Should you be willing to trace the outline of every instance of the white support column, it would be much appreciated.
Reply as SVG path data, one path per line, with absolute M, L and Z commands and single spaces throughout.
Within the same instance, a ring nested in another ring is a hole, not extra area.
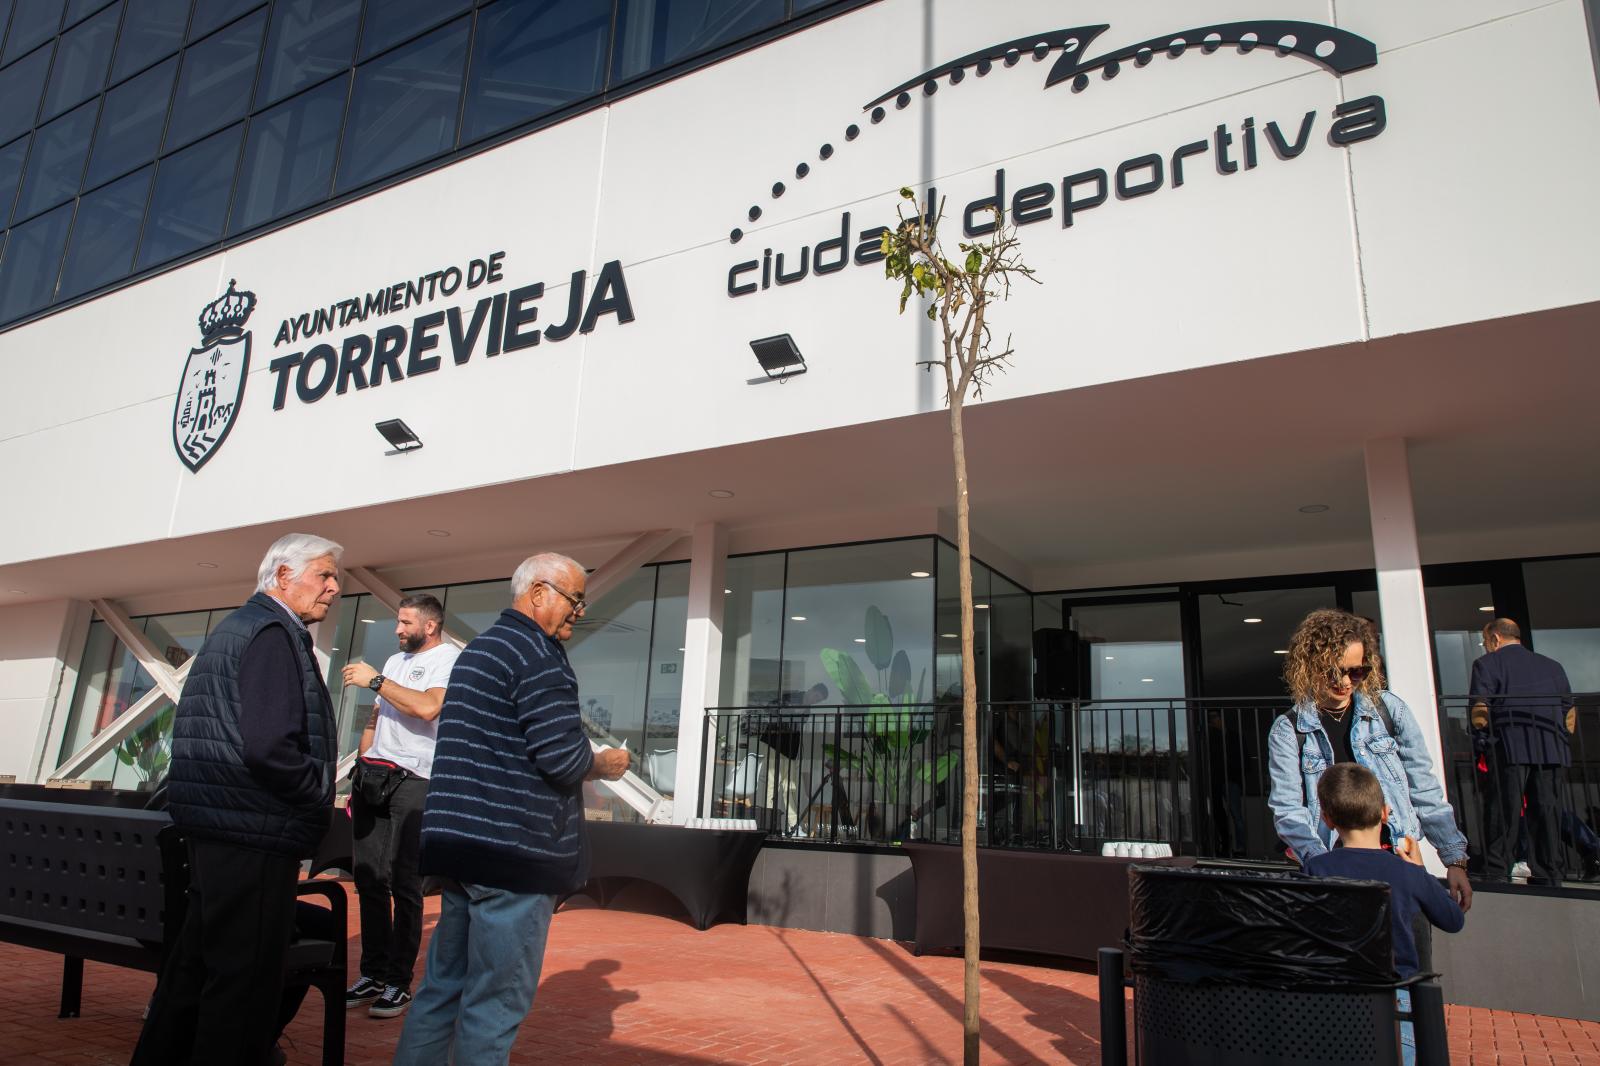
M 1365 444 L 1365 465 L 1388 686 L 1409 705 L 1426 741 L 1441 787 L 1447 787 L 1435 684 L 1432 639 L 1426 609 L 1406 443 L 1402 437 L 1372 440 Z M 1430 868 L 1444 872 L 1432 847 L 1425 843 L 1424 850 Z
M 714 523 L 703 523 L 693 529 L 683 677 L 682 681 L 673 820 L 681 825 L 697 815 L 704 784 L 701 774 L 706 708 L 717 704 L 720 684 L 727 548 L 726 528 Z

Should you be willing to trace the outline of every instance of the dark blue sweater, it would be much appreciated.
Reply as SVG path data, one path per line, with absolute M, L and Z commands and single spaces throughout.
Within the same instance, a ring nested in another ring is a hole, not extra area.
M 1464 927 L 1464 913 L 1436 879 L 1422 867 L 1408 862 L 1388 850 L 1342 847 L 1306 859 L 1303 869 L 1306 873 L 1319 877 L 1332 877 L 1389 882 L 1391 889 L 1392 943 L 1397 974 L 1404 979 L 1418 972 L 1418 954 L 1412 930 L 1412 920 L 1420 910 L 1432 925 L 1448 933 L 1458 932 Z
M 581 786 L 594 760 L 580 723 L 577 681 L 562 645 L 521 612 L 507 609 L 493 625 L 468 644 L 454 665 L 439 720 L 438 738 L 421 831 L 421 872 L 516 892 L 558 894 L 577 888 L 587 877 L 583 839 Z

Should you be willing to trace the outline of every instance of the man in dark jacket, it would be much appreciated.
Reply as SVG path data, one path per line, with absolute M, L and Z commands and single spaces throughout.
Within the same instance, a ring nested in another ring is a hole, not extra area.
M 258 592 L 211 631 L 192 665 L 174 718 L 172 753 L 166 788 L 169 810 L 188 841 L 191 883 L 184 924 L 162 973 L 133 1060 L 134 1066 L 230 1063 L 253 1066 L 267 1061 L 276 1035 L 285 957 L 293 932 L 299 861 L 313 855 L 329 824 L 337 756 L 333 705 L 316 661 L 307 625 L 324 619 L 338 594 L 340 545 L 312 535 L 290 534 L 273 543 L 259 567 Z
M 1470 677 L 1471 719 L 1475 729 L 1490 731 L 1491 828 L 1486 860 L 1486 876 L 1504 881 L 1509 875 L 1525 795 L 1531 846 L 1530 884 L 1555 884 L 1561 877 L 1563 864 L 1560 839 L 1559 772 L 1572 761 L 1567 735 L 1575 726 L 1575 709 L 1567 676 L 1559 663 L 1522 646 L 1520 626 L 1504 617 L 1488 624 L 1482 633 L 1486 654 L 1475 661 Z
M 424 980 L 415 997 L 394 1060 L 395 1066 L 428 1066 L 448 1062 L 485 1066 L 504 1064 L 535 993 L 554 903 L 587 880 L 581 790 L 584 779 L 622 777 L 630 761 L 626 749 L 592 750 L 580 723 L 577 680 L 562 645 L 585 608 L 586 571 L 566 556 L 546 554 L 527 558 L 512 575 L 512 607 L 466 646 L 455 663 L 443 704 L 421 832 L 421 873 L 441 876 L 441 912 L 430 941 Z

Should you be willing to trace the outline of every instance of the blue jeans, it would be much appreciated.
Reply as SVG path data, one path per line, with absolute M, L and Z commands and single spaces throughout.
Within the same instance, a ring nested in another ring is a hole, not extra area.
M 463 1066 L 494 1066 L 506 1063 L 517 1032 L 533 1001 L 556 897 L 548 895 L 522 894 L 485 886 L 443 880 L 441 914 L 430 941 L 424 978 L 409 1010 L 394 1060 L 395 1066 L 436 1066 L 452 1061 Z
M 1414 1023 L 1408 1019 L 1400 1022 L 1401 1047 L 1403 1066 L 1414 1066 L 1416 1059 L 1416 1049 Z M 1398 989 L 1396 993 L 1397 1009 L 1406 1012 L 1411 1011 L 1411 995 L 1409 989 Z

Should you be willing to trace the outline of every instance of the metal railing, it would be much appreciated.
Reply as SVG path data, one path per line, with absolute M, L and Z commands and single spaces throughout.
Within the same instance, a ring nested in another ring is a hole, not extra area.
M 1169 843 L 1177 853 L 1213 858 L 1282 862 L 1284 855 L 1269 810 L 1268 730 L 1288 706 L 1287 700 L 1170 699 L 1166 700 L 987 703 L 979 704 L 979 839 L 982 845 L 1095 851 L 1111 840 Z M 961 707 L 957 704 L 710 708 L 704 727 L 701 816 L 753 818 L 772 836 L 828 843 L 958 842 L 960 835 Z M 1568 849 L 1562 871 L 1569 878 L 1600 869 L 1600 694 L 1558 697 L 1576 706 L 1575 730 L 1567 735 L 1572 765 L 1558 774 L 1559 815 Z M 1471 844 L 1475 872 L 1481 871 L 1491 831 L 1492 762 L 1481 758 L 1495 743 L 1494 727 L 1470 729 L 1468 697 L 1446 696 L 1438 704 L 1445 758 L 1440 770 L 1458 819 Z

